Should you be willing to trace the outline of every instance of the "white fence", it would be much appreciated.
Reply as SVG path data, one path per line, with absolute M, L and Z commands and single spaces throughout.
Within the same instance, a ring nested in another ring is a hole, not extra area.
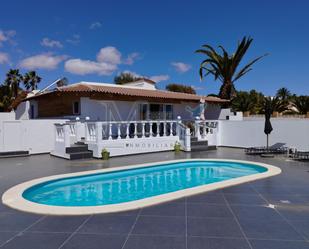
M 54 120 L 12 120 L 0 121 L 0 152 L 15 151 L 29 151 L 30 154 L 45 153 L 49 153 L 54 147 L 54 123 L 64 122 L 67 120 L 52 119 Z
M 241 147 L 262 146 L 266 146 L 266 136 L 264 133 L 264 119 L 262 118 L 260 119 L 255 119 L 239 121 L 219 121 L 219 134 L 218 145 L 225 146 Z M 309 119 L 275 119 L 271 119 L 273 130 L 268 138 L 271 145 L 278 142 L 286 143 L 286 146 L 295 148 L 299 150 L 309 150 Z

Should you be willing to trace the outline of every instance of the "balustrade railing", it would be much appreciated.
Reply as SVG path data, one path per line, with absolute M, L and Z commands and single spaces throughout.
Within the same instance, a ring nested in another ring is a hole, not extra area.
M 147 138 L 156 137 L 160 137 L 177 136 L 177 126 L 178 120 L 156 120 L 154 121 L 123 121 L 101 122 L 85 122 L 86 132 L 86 141 L 94 142 L 98 140 L 105 140 L 128 139 Z
M 194 132 L 194 136 L 198 138 L 198 140 L 207 140 L 208 136 L 212 135 L 216 135 L 218 126 L 218 121 L 207 120 L 195 120 Z

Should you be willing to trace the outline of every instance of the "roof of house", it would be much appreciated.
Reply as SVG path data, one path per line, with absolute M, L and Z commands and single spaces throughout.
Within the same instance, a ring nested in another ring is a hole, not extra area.
M 196 102 L 201 100 L 205 100 L 207 102 L 214 102 L 223 103 L 228 102 L 228 100 L 217 98 L 219 97 L 207 96 L 203 96 L 192 94 L 183 93 L 167 91 L 163 90 L 153 90 L 140 88 L 135 86 L 121 85 L 112 84 L 106 83 L 82 82 L 75 84 L 59 87 L 52 91 L 39 94 L 26 98 L 31 99 L 41 97 L 55 93 L 64 93 L 62 94 L 70 93 L 75 93 L 86 94 L 97 93 L 118 95 L 122 96 L 139 97 L 151 98 L 166 99 L 170 99 L 184 101 L 191 101 Z

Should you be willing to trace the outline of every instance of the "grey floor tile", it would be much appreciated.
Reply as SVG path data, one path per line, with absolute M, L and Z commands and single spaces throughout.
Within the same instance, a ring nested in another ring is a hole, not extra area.
M 283 220 L 283 219 L 278 212 L 274 209 L 268 207 L 260 206 L 231 206 L 232 209 L 234 213 L 237 217 L 239 219 L 248 219 L 267 220 Z
M 51 232 L 73 232 L 89 217 L 81 216 L 48 216 L 43 219 L 37 223 L 28 230 L 27 231 Z
M 296 230 L 301 234 L 309 241 L 309 220 L 293 220 L 289 221 Z
M 245 239 L 235 239 L 219 238 L 215 238 L 195 237 L 188 237 L 188 248 L 186 249 L 250 249 L 249 245 Z
M 250 240 L 251 246 L 252 244 L 253 249 L 309 249 L 309 244 L 308 242 L 290 241 L 284 241 L 266 240 Z
M 250 185 L 246 184 L 241 184 L 243 185 L 239 185 L 226 188 L 223 189 L 223 193 L 240 194 L 252 194 L 256 195 L 257 193 Z
M 183 202 L 168 202 L 170 203 L 165 203 L 149 207 L 145 208 L 141 211 L 141 215 L 147 215 L 166 216 L 184 216 L 185 214 L 185 203 Z
M 229 194 L 225 193 L 224 196 L 229 204 L 232 205 L 265 205 L 266 203 L 267 202 L 258 195 L 246 194 Z
M 134 223 L 137 217 L 128 215 L 129 216 L 111 215 L 95 215 L 97 216 L 92 216 L 81 228 L 78 232 L 81 233 L 89 233 L 98 234 L 102 233 L 109 234 L 127 234 L 130 230 Z
M 180 236 L 185 235 L 185 217 L 165 217 L 145 216 L 139 216 L 138 220 L 133 229 L 132 234 L 154 235 L 173 235 Z
M 236 219 L 228 218 L 198 218 L 188 217 L 188 228 L 187 232 L 189 236 L 206 236 L 225 237 L 229 237 L 242 238 L 243 236 L 239 227 L 239 226 L 235 220 Z
M 187 202 L 190 203 L 200 203 L 215 204 L 219 204 L 226 205 L 226 203 L 223 194 L 220 192 L 214 191 L 216 192 L 212 192 L 196 195 L 192 195 L 194 196 L 187 197 Z
M 69 234 L 65 234 L 55 233 L 54 234 L 48 233 L 25 233 L 16 237 L 12 240 L 5 244 L 0 248 L 9 249 L 56 249 L 68 238 Z
M 18 232 L 0 232 L 0 246 L 7 241 L 15 236 Z
M 135 235 L 131 235 L 125 245 L 124 249 L 186 249 L 185 237 L 175 236 L 155 236 Z
M 35 215 L 26 213 L 19 212 L 17 213 L 0 213 L 0 231 L 21 231 L 25 229 L 39 220 L 42 216 Z
M 303 238 L 299 233 L 295 231 L 295 229 L 286 222 L 284 221 L 274 220 L 260 219 L 262 220 L 252 219 L 240 219 L 239 221 L 242 227 L 244 232 L 248 238 L 257 239 L 271 239 L 294 240 L 303 240 Z
M 125 241 L 126 237 L 126 235 L 111 235 L 99 234 L 101 235 L 95 234 L 75 234 L 71 239 L 66 242 L 62 248 L 63 249 L 121 249 Z
M 279 213 L 283 215 L 286 219 L 291 220 L 305 220 L 309 221 L 309 206 L 307 205 L 286 205 L 284 206 L 278 206 L 277 209 Z
M 269 203 L 276 205 L 297 205 L 306 204 L 306 203 L 305 199 L 298 195 L 293 194 L 286 195 L 288 194 L 274 194 L 270 195 L 263 195 L 265 199 L 267 199 Z
M 233 218 L 233 215 L 229 208 L 225 205 L 206 204 L 202 203 L 187 203 L 187 216 L 194 217 L 200 217 L 219 218 Z

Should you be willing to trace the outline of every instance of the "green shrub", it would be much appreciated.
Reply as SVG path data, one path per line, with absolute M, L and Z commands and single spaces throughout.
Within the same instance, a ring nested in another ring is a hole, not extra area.
M 110 156 L 110 152 L 107 151 L 107 149 L 103 149 L 101 153 L 102 159 L 104 160 L 108 160 Z

